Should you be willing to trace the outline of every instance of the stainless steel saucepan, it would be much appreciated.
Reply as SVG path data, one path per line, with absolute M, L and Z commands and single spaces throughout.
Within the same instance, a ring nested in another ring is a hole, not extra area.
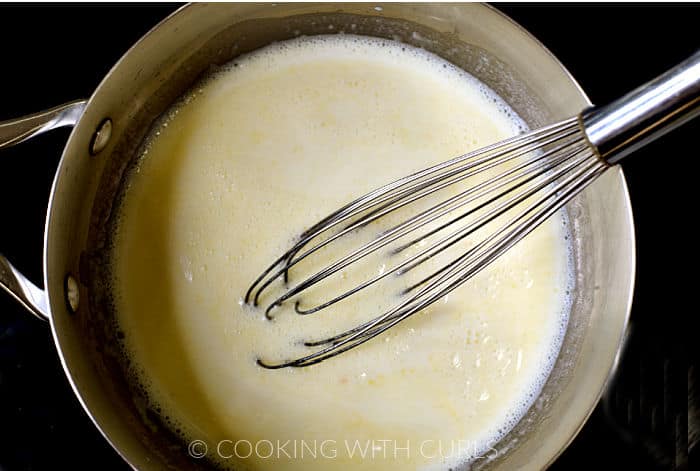
M 130 49 L 109 72 L 89 100 L 81 100 L 23 118 L 0 123 L 0 148 L 18 143 L 59 126 L 73 126 L 55 177 L 47 217 L 44 251 L 44 289 L 35 286 L 0 255 L 0 284 L 38 317 L 48 320 L 65 370 L 77 396 L 100 431 L 129 464 L 138 469 L 203 468 L 207 463 L 190 458 L 185 445 L 160 422 L 156 414 L 144 410 L 144 400 L 129 387 L 116 346 L 117 335 L 106 281 L 105 250 L 113 204 L 124 172 L 153 121 L 211 65 L 224 63 L 239 55 L 275 41 L 305 35 L 345 32 L 397 39 L 430 50 L 470 72 L 502 96 L 532 127 L 571 116 L 590 104 L 581 89 L 554 56 L 519 26 L 492 8 L 477 4 L 455 5 L 282 4 L 278 5 L 225 4 L 185 6 L 159 24 Z M 616 357 L 628 316 L 634 277 L 634 234 L 629 200 L 622 171 L 611 171 L 567 207 L 575 238 L 576 287 L 574 305 L 564 343 L 553 371 L 537 401 L 514 429 L 494 447 L 498 452 L 475 466 L 493 469 L 540 469 L 553 461 L 577 433 L 598 400 Z

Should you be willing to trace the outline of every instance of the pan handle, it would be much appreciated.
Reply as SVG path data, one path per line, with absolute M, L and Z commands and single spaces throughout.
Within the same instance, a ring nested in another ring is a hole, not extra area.
M 74 126 L 80 118 L 88 100 L 76 100 L 51 109 L 15 119 L 0 122 L 0 149 L 20 143 L 52 129 L 67 126 Z M 43 320 L 48 320 L 50 316 L 47 292 L 38 287 L 14 267 L 4 256 L 0 254 L 0 286 L 12 295 L 34 315 Z

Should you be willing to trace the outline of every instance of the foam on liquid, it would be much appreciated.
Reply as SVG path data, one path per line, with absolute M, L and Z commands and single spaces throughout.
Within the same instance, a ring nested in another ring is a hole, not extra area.
M 345 301 L 333 311 L 305 317 L 281 309 L 273 323 L 264 320 L 261 312 L 240 304 L 250 282 L 305 228 L 336 208 L 375 187 L 429 165 L 516 134 L 526 126 L 500 98 L 473 77 L 430 53 L 397 42 L 349 35 L 302 38 L 275 44 L 235 60 L 198 85 L 156 125 L 125 191 L 114 238 L 113 261 L 115 307 L 131 367 L 152 405 L 186 441 L 204 440 L 209 458 L 224 466 L 239 469 L 444 469 L 483 454 L 518 422 L 538 394 L 557 356 L 567 321 L 571 267 L 563 213 L 544 224 L 502 258 L 444 300 L 356 350 L 311 368 L 266 371 L 255 364 L 256 355 L 285 358 L 302 352 L 297 341 L 339 331 L 397 302 L 381 288 Z M 376 263 L 361 270 L 379 270 Z

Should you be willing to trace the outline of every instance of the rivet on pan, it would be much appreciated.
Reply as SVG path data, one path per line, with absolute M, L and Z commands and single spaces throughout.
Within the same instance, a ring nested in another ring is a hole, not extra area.
M 67 306 L 72 314 L 76 313 L 78 309 L 80 300 L 80 296 L 79 287 L 77 282 L 75 278 L 71 275 L 67 275 L 65 279 L 64 287 L 66 302 Z
M 112 128 L 112 122 L 110 118 L 105 118 L 100 124 L 94 134 L 91 141 L 90 146 L 90 151 L 91 155 L 95 155 L 102 151 L 106 146 L 111 138 Z

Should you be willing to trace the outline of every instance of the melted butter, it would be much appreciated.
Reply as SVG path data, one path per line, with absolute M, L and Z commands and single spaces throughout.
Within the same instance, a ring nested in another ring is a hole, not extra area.
M 401 44 L 352 36 L 335 36 L 296 40 L 271 46 L 240 59 L 203 82 L 157 126 L 125 192 L 113 253 L 116 307 L 128 357 L 151 400 L 188 441 L 201 439 L 208 444 L 207 456 L 225 466 L 246 469 L 444 469 L 482 453 L 514 425 L 534 399 L 551 368 L 567 318 L 568 252 L 561 218 L 548 221 L 498 261 L 447 298 L 358 349 L 311 368 L 266 371 L 255 365 L 256 355 L 284 358 L 299 354 L 298 340 L 337 332 L 397 302 L 382 287 L 340 303 L 333 311 L 305 317 L 281 308 L 272 323 L 240 301 L 247 288 L 265 266 L 289 246 L 296 234 L 333 210 L 369 190 L 411 172 L 517 133 L 523 125 L 504 103 L 476 80 L 436 57 Z M 376 259 L 350 278 L 383 269 Z

